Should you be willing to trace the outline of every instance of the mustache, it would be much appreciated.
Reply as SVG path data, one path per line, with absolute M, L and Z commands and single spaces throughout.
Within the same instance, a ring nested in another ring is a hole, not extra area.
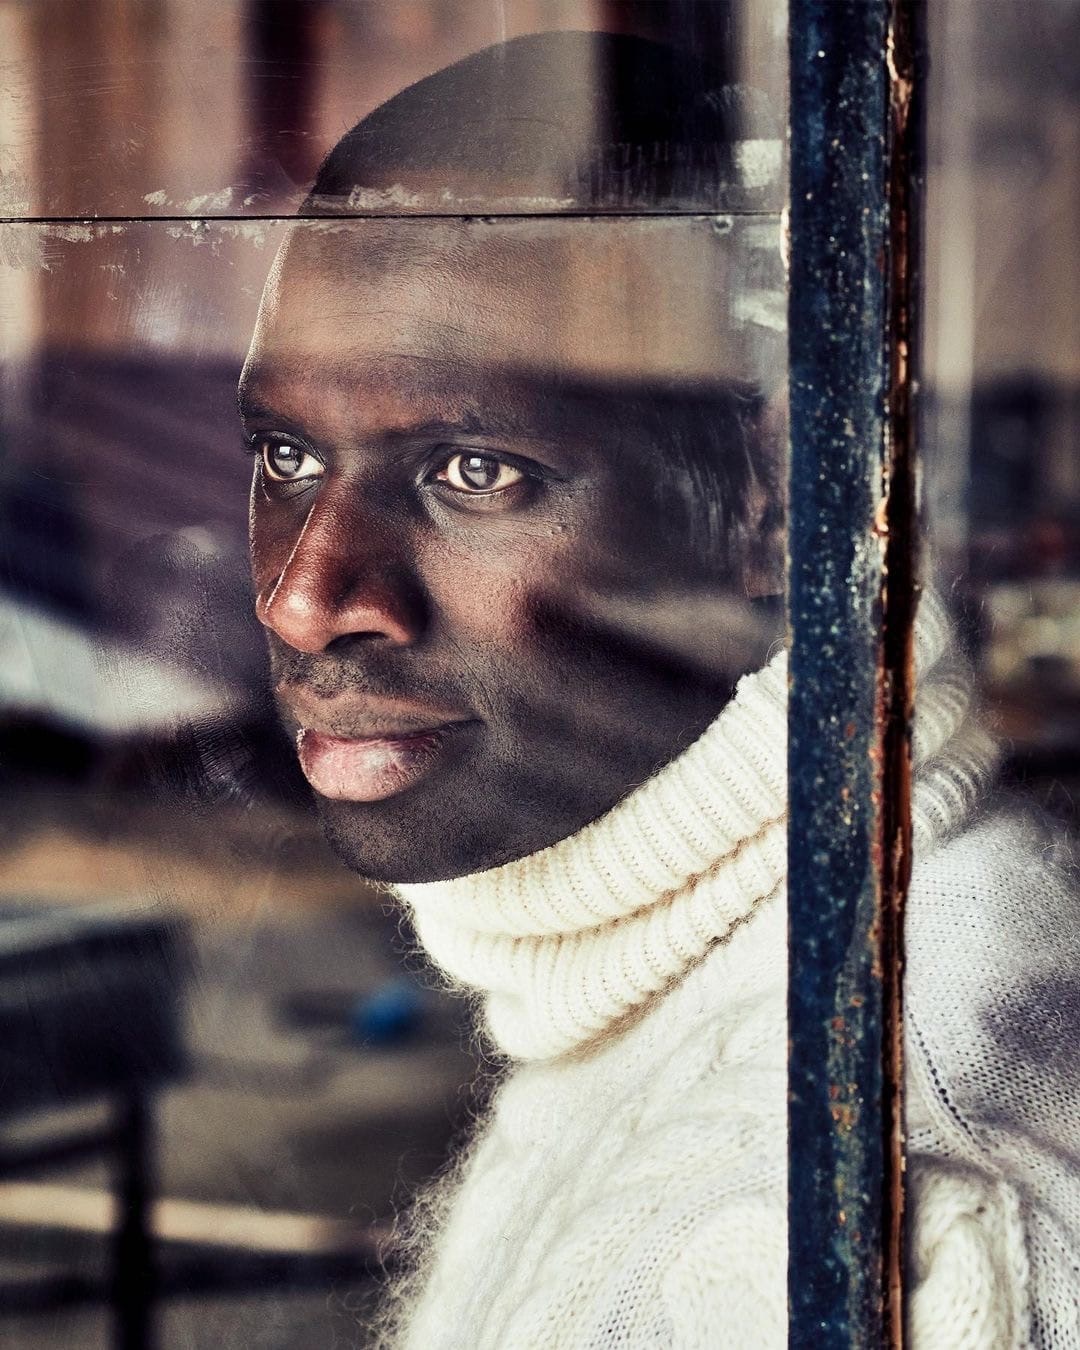
M 354 650 L 342 654 L 300 652 L 282 643 L 271 634 L 269 638 L 270 668 L 273 686 L 287 684 L 300 686 L 317 696 L 328 699 L 343 695 L 355 695 L 388 700 L 406 700 L 420 695 L 434 703 L 459 706 L 464 702 L 471 706 L 475 700 L 470 691 L 463 689 L 460 677 L 451 677 L 428 661 L 418 661 L 416 652 L 369 650 L 360 655 Z

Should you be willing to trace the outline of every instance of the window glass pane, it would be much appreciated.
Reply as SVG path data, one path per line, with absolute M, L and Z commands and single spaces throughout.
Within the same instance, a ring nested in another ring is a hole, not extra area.
M 0 7 L 6 74 L 0 129 L 3 174 L 0 212 L 5 216 L 257 215 L 294 212 L 304 201 L 323 158 L 345 131 L 403 88 L 493 43 L 550 30 L 609 32 L 671 44 L 688 97 L 679 104 L 690 116 L 668 126 L 664 109 L 648 109 L 648 92 L 633 88 L 633 67 L 614 68 L 605 55 L 579 40 L 534 63 L 532 139 L 521 137 L 515 181 L 489 184 L 481 170 L 489 162 L 510 163 L 497 146 L 487 155 L 488 120 L 514 95 L 493 70 L 482 84 L 467 70 L 474 97 L 471 113 L 448 124 L 421 116 L 407 138 L 427 144 L 430 174 L 421 182 L 412 144 L 408 192 L 401 192 L 401 166 L 392 144 L 336 197 L 338 210 L 388 213 L 582 209 L 778 209 L 782 204 L 784 40 L 781 6 L 696 2 L 658 5 L 648 0 L 513 0 L 491 5 L 468 0 L 247 0 L 129 0 L 89 9 L 77 0 L 45 0 L 30 6 L 7 0 Z M 583 173 L 581 155 L 600 127 L 628 152 L 647 126 L 653 143 L 632 167 L 614 152 L 600 169 Z M 445 153 L 452 143 L 458 158 L 471 147 L 471 172 L 444 177 Z M 731 149 L 718 159 L 711 123 L 725 121 Z
M 368 1272 L 394 1214 L 448 1164 L 466 1170 L 425 1297 L 407 1289 L 416 1345 L 543 1343 L 534 1327 L 565 1318 L 567 1343 L 708 1335 L 716 1310 L 690 1295 L 720 1270 L 743 1326 L 782 1342 L 785 1328 L 785 672 L 782 648 L 787 325 L 781 243 L 784 13 L 772 5 L 224 5 L 172 3 L 103 9 L 60 4 L 3 10 L 29 100 L 7 105 L 24 196 L 11 215 L 108 214 L 117 220 L 8 220 L 0 225 L 5 397 L 0 428 L 0 765 L 7 787 L 0 865 L 6 917 L 52 973 L 17 979 L 37 1019 L 8 1037 L 28 1075 L 0 1122 L 5 1147 L 52 1147 L 65 1129 L 102 1124 L 119 1086 L 153 1088 L 163 1283 L 184 1292 L 157 1309 L 161 1344 L 263 1343 L 284 1348 L 374 1341 L 379 1290 Z M 502 87 L 510 112 L 484 104 L 492 165 L 477 153 L 461 76 L 427 88 L 434 146 L 477 200 L 434 201 L 431 159 L 382 127 L 374 190 L 343 150 L 323 214 L 343 196 L 351 218 L 294 220 L 326 151 L 382 98 L 493 40 L 574 27 L 602 31 L 634 98 L 551 58 Z M 108 1171 L 97 1154 L 0 1191 L 0 1251 L 28 1277 L 47 1268 L 108 1280 Z M 99 1304 L 33 1313 L 28 1291 L 9 1322 L 15 1344 L 103 1344 L 107 1314 Z M 624 120 L 575 133 L 562 160 L 517 125 L 545 119 L 564 77 Z M 729 139 L 710 169 L 688 140 L 647 125 L 687 102 Z M 674 78 L 700 57 L 723 73 L 710 87 Z M 746 1195 L 762 1219 L 760 1246 L 743 1242 Z M 141 1123 L 124 1095 L 128 1144 Z M 585 1307 L 566 1305 L 582 1271 Z
M 1078 926 L 1075 875 L 1066 858 L 1075 839 L 1080 766 L 1080 482 L 1076 449 L 1080 339 L 1075 243 L 1078 226 L 1078 9 L 1072 4 L 1002 0 L 983 6 L 948 0 L 931 8 L 924 497 L 928 534 L 924 571 L 933 591 L 923 597 L 915 750 L 925 781 L 915 789 L 915 877 L 908 920 L 908 1048 L 914 1074 L 908 1107 L 913 1218 L 913 1279 L 944 1271 L 964 1224 L 986 1253 L 984 1314 L 990 1340 L 1027 1339 L 1040 1346 L 1064 1344 L 1076 1335 L 1075 1274 L 1080 1231 L 1076 1162 L 1080 1147 L 1075 1047 L 1080 1033 Z M 1023 1272 L 993 1256 L 1020 1238 L 1011 1207 L 1017 1199 L 1027 1257 Z M 914 1333 L 926 1332 L 933 1310 L 913 1304 Z

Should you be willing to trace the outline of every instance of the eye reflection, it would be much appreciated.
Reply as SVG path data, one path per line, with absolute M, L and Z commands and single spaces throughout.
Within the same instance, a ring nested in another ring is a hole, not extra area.
M 310 452 L 290 442 L 267 438 L 259 442 L 257 448 L 265 475 L 272 481 L 282 483 L 309 480 L 321 477 L 324 472 L 324 465 Z
M 463 452 L 454 455 L 438 473 L 436 479 L 459 491 L 470 493 L 488 493 L 501 491 L 520 483 L 526 477 L 521 470 L 493 456 L 474 452 Z

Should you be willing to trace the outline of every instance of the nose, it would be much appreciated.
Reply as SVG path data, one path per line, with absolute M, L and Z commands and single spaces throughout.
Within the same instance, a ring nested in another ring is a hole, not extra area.
M 349 519 L 330 502 L 319 500 L 310 513 L 282 569 L 258 587 L 255 606 L 259 621 L 293 649 L 313 654 L 325 651 L 332 643 L 345 638 L 384 642 L 399 646 L 415 644 L 425 630 L 427 609 L 423 588 L 406 555 L 402 530 L 387 522 L 377 524 L 369 518 Z

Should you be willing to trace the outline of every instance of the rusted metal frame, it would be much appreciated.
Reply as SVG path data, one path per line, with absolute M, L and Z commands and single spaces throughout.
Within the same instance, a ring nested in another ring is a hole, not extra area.
M 789 1344 L 798 1347 L 869 1347 L 902 1343 L 902 904 L 910 867 L 910 727 L 916 502 L 912 413 L 917 182 L 921 148 L 915 109 L 919 0 L 790 0 L 791 65 L 790 368 L 791 426 L 789 572 L 791 679 L 789 718 L 789 1018 Z

